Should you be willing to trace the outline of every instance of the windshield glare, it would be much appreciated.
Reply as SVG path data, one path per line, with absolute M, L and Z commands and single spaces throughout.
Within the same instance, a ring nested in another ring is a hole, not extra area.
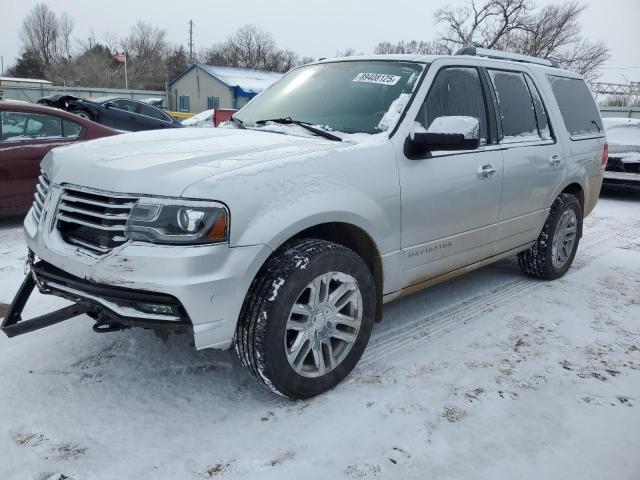
M 394 61 L 344 61 L 305 66 L 292 71 L 281 80 L 249 103 L 235 116 L 249 126 L 256 126 L 256 122 L 272 119 L 289 118 L 340 132 L 377 134 L 393 127 L 405 105 L 397 104 L 408 100 L 424 68 L 424 64 Z

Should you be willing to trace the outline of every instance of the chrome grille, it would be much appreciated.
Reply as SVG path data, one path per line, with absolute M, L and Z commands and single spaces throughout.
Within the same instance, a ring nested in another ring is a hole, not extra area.
M 44 206 L 45 201 L 50 188 L 50 182 L 42 172 L 38 178 L 38 182 L 36 186 L 36 191 L 34 195 L 34 201 L 32 206 L 33 210 L 33 215 L 37 223 L 40 223 Z
M 131 210 L 137 198 L 129 196 L 66 187 L 62 193 L 56 214 L 57 227 L 66 242 L 88 250 L 96 254 L 106 254 L 116 247 L 126 242 L 125 231 L 127 221 Z

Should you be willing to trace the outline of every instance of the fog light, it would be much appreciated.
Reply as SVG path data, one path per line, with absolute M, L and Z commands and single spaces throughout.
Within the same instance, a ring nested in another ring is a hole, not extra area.
M 161 315 L 174 315 L 174 311 L 173 306 L 167 305 L 154 304 L 146 303 L 139 303 L 135 305 L 137 309 L 146 313 Z

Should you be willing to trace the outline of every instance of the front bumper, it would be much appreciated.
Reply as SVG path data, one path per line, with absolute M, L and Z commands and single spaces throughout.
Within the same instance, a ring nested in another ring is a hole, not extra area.
M 125 327 L 138 326 L 148 328 L 190 328 L 192 324 L 186 312 L 178 300 L 168 295 L 156 294 L 119 287 L 101 285 L 74 277 L 42 260 L 34 264 L 29 263 L 29 274 L 23 282 L 2 324 L 2 331 L 10 337 L 37 330 L 85 313 L 97 320 L 95 329 L 105 331 L 104 326 L 118 325 Z M 22 320 L 22 312 L 36 285 L 40 293 L 55 295 L 74 302 L 74 304 L 56 311 L 28 320 Z
M 240 311 L 246 294 L 255 276 L 272 251 L 265 245 L 231 247 L 227 244 L 192 246 L 166 246 L 135 242 L 129 242 L 102 256 L 97 256 L 65 242 L 55 228 L 49 228 L 47 218 L 37 224 L 30 213 L 25 220 L 25 232 L 28 246 L 33 253 L 55 271 L 62 272 L 63 277 L 76 279 L 72 285 L 62 285 L 68 298 L 75 296 L 109 313 L 129 320 L 159 322 L 156 326 L 188 321 L 193 331 L 196 348 L 226 349 L 231 345 Z M 123 304 L 121 297 L 114 301 L 113 294 L 122 290 L 173 299 L 183 313 L 167 318 L 140 311 L 139 306 Z M 61 291 L 60 284 L 55 284 L 55 291 Z
M 627 186 L 640 187 L 640 173 L 623 172 L 609 171 L 605 171 L 604 176 L 604 183 L 612 185 L 620 185 Z

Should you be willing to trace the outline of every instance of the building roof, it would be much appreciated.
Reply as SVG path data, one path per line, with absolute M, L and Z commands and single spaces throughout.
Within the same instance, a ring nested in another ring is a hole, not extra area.
M 0 83 L 7 81 L 8 82 L 34 83 L 43 84 L 52 84 L 52 82 L 46 80 L 36 79 L 24 78 L 4 77 L 0 77 Z
M 255 94 L 259 93 L 274 83 L 282 77 L 281 73 L 217 66 L 202 64 L 195 64 L 170 82 L 171 85 L 194 68 L 198 68 L 210 75 L 231 88 L 238 88 L 248 94 Z

